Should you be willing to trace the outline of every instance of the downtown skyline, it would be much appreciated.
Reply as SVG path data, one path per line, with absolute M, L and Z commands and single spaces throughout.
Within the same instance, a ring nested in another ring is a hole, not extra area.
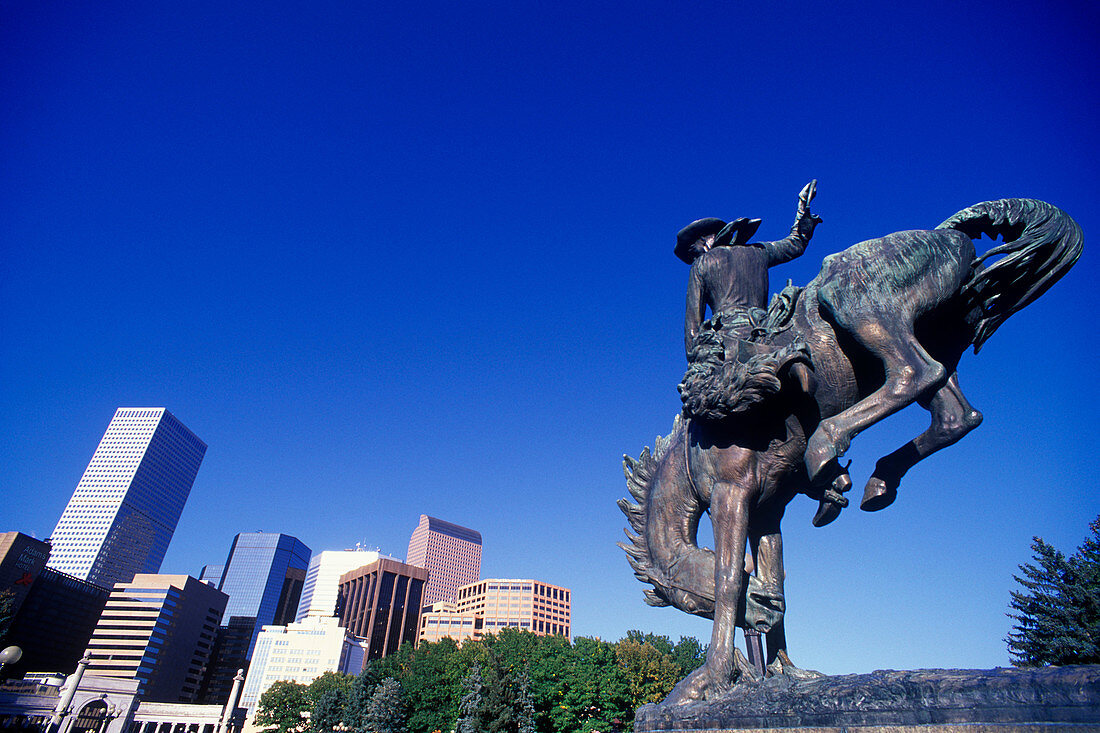
M 237 532 L 293 534 L 316 553 L 364 545 L 401 559 L 421 513 L 474 529 L 483 535 L 482 577 L 539 579 L 573 589 L 572 634 L 616 640 L 632 629 L 709 639 L 709 623 L 669 609 L 649 608 L 617 542 L 626 523 L 614 502 L 627 494 L 620 461 L 669 431 L 679 407 L 686 267 L 672 255 L 676 231 L 698 217 L 763 217 L 759 240 L 787 234 L 802 185 L 817 178 L 819 226 L 805 256 L 771 271 L 771 290 L 811 280 L 825 256 L 871 236 L 933 226 L 971 203 L 1008 196 L 1038 197 L 1066 210 L 1085 231 L 1084 256 L 1069 274 L 960 364 L 961 386 L 986 420 L 974 433 L 909 472 L 892 507 L 871 515 L 850 507 L 828 528 L 810 527 L 815 502 L 796 498 L 784 520 L 790 650 L 796 664 L 832 673 L 892 668 L 1005 666 L 1011 574 L 1029 558 L 1032 534 L 1070 552 L 1097 515 L 1095 337 L 1100 146 L 1090 112 L 1098 106 L 1094 7 L 1017 8 L 940 2 L 903 8 L 867 5 L 615 10 L 606 6 L 430 5 L 416 16 L 396 5 L 126 7 L 109 1 L 98 5 L 15 3 L 0 10 L 0 32 L 9 60 L 0 76 L 8 103 L 0 113 L 0 432 L 1 530 L 50 535 L 116 407 L 164 406 L 209 446 L 161 569 L 196 576 L 204 565 L 221 563 Z M 849 453 L 857 495 L 877 459 L 927 427 L 927 413 L 913 407 L 858 436 Z

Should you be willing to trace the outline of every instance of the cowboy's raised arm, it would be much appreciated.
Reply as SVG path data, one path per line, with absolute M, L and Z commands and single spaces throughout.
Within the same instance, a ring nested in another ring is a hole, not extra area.
M 803 254 L 813 234 L 816 225 L 823 220 L 810 212 L 809 205 L 816 194 L 816 179 L 806 185 L 800 193 L 796 219 L 789 236 L 779 241 L 760 243 L 764 248 L 767 255 L 769 267 L 787 262 Z
M 703 284 L 698 259 L 691 269 L 688 286 L 686 302 L 684 335 L 686 355 L 690 358 L 690 354 L 693 343 L 699 331 L 704 319 L 706 305 L 703 296 Z

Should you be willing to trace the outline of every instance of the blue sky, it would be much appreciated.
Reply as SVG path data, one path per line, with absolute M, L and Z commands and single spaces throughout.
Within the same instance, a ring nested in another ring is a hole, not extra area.
M 874 515 L 851 509 L 826 529 L 810 527 L 814 503 L 798 498 L 785 519 L 791 656 L 801 664 L 833 673 L 916 667 L 1003 666 L 1011 577 L 1035 534 L 1072 551 L 1097 513 L 1096 346 L 1098 186 L 1096 7 L 1083 3 L 764 4 L 462 3 L 12 3 L 0 10 L 0 362 L 0 528 L 49 536 L 116 406 L 166 406 L 210 446 L 162 569 L 190 573 L 223 559 L 238 531 L 287 532 L 317 551 L 363 543 L 402 558 L 420 512 L 476 528 L 484 535 L 483 576 L 536 578 L 574 588 L 574 633 L 616 639 L 632 628 L 708 638 L 708 624 L 672 610 L 648 608 L 620 550 L 621 454 L 637 452 L 671 427 L 684 360 L 681 335 L 687 268 L 672 255 L 675 231 L 698 217 L 763 217 L 760 238 L 785 236 L 803 183 L 817 177 L 821 224 L 805 257 L 772 271 L 772 286 L 812 279 L 824 255 L 888 231 L 931 227 L 971 203 L 1010 195 L 1045 199 L 1074 215 L 1086 234 L 1085 254 L 1072 272 L 959 367 L 962 386 L 987 419 L 979 431 L 910 472 L 894 507 Z M 860 436 L 849 454 L 858 491 L 877 458 L 925 428 L 927 415 L 915 407 Z

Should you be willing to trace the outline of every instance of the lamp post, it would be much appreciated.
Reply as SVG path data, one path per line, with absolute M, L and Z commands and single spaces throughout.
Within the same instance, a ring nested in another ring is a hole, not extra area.
M 232 721 L 233 715 L 239 703 L 241 692 L 241 685 L 244 680 L 244 669 L 238 669 L 237 673 L 233 679 L 233 684 L 229 699 L 227 702 L 217 728 L 216 733 L 228 733 L 232 726 Z

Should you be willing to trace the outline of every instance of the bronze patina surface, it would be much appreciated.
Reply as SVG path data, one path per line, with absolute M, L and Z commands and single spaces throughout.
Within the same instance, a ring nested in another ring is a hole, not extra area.
M 684 407 L 671 432 L 636 459 L 623 457 L 631 500 L 618 502 L 630 522 L 629 541 L 621 544 L 652 605 L 670 605 L 714 620 L 706 662 L 671 691 L 665 705 L 722 698 L 737 687 L 758 686 L 764 676 L 805 680 L 820 676 L 791 664 L 784 634 L 783 559 L 780 525 L 787 504 L 800 492 L 820 501 L 814 524 L 828 524 L 847 503 L 848 474 L 838 461 L 859 432 L 914 402 L 930 410 L 931 427 L 878 462 L 865 488 L 861 509 L 882 510 L 894 500 L 901 479 L 918 461 L 956 442 L 980 424 L 982 416 L 965 398 L 955 371 L 963 352 L 972 346 L 976 352 L 1005 319 L 1032 302 L 1071 268 L 1081 254 L 1082 234 L 1076 222 L 1055 206 L 1032 199 L 1003 199 L 969 206 L 933 229 L 899 232 L 860 243 L 825 258 L 819 275 L 804 288 L 789 287 L 765 309 L 768 266 L 801 255 L 820 219 L 809 212 L 816 182 L 803 189 L 791 236 L 778 242 L 749 243 L 758 221 L 704 219 L 687 226 L 678 237 L 676 254 L 691 264 L 684 332 L 690 368 L 680 386 Z M 766 670 L 750 665 L 734 644 L 737 626 L 763 631 L 767 642 Z M 709 509 L 716 548 L 701 548 L 695 539 L 699 520 Z M 1004 242 L 978 256 L 973 240 L 985 234 Z

